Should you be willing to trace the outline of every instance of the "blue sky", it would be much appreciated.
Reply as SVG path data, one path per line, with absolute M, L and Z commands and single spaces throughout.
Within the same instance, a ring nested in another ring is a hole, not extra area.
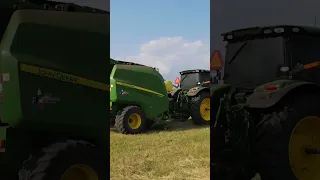
M 121 58 L 121 60 L 134 61 L 152 66 L 158 65 L 165 78 L 174 79 L 178 71 L 186 69 L 203 68 L 209 69 L 210 17 L 210 7 L 209 0 L 121 0 L 111 0 L 110 5 L 111 20 L 110 25 L 111 35 L 110 46 L 111 44 L 110 53 L 112 58 Z M 203 62 L 206 56 L 208 56 L 207 62 Z

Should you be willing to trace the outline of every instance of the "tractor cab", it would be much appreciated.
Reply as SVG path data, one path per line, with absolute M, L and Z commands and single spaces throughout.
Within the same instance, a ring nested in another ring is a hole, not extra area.
M 184 90 L 188 90 L 194 87 L 199 86 L 205 86 L 210 85 L 210 80 L 211 78 L 210 71 L 206 70 L 198 69 L 194 70 L 187 70 L 180 72 L 181 77 L 180 80 L 180 88 Z
M 223 34 L 224 41 L 227 41 L 226 52 L 225 70 L 223 79 L 225 83 L 241 89 L 252 89 L 264 83 L 274 80 L 283 76 L 286 72 L 283 71 L 291 71 L 303 64 L 308 64 L 320 60 L 320 52 L 318 48 L 320 44 L 320 29 L 315 27 L 293 26 L 286 26 L 255 27 L 237 30 Z M 316 83 L 320 83 L 320 73 L 316 73 L 315 69 L 307 72 L 303 72 L 295 74 L 295 79 L 306 79 L 311 80 Z

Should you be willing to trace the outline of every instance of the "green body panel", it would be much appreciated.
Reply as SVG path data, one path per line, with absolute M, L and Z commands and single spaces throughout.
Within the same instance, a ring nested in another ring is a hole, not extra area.
M 10 127 L 8 126 L 0 126 L 0 138 L 1 140 L 5 140 L 6 138 L 7 127 L 8 128 Z
M 211 90 L 207 87 L 197 86 L 199 87 L 195 87 L 188 90 L 187 95 L 188 96 L 190 97 L 195 96 L 200 92 L 203 91 L 209 91 Z
M 320 86 L 317 85 L 313 83 L 303 81 L 291 80 L 277 80 L 262 85 L 258 87 L 254 90 L 254 93 L 250 95 L 247 99 L 246 104 L 247 107 L 254 108 L 266 108 L 270 107 L 274 105 L 278 102 L 286 95 L 291 92 L 298 89 L 299 88 L 320 88 Z M 280 86 L 277 90 L 266 90 L 264 87 L 269 84 L 272 84 Z
M 224 95 L 225 94 L 229 92 L 231 88 L 232 87 L 228 84 L 211 84 L 210 90 L 211 102 L 218 101 L 219 103 L 219 99 L 223 97 Z
M 110 82 L 114 84 L 115 86 L 111 88 L 110 96 L 110 100 L 112 103 L 112 110 L 111 114 L 114 115 L 118 111 L 125 106 L 130 105 L 136 105 L 142 108 L 146 115 L 148 119 L 153 119 L 168 110 L 169 104 L 167 94 L 164 83 L 164 80 L 160 73 L 151 67 L 136 65 L 129 65 L 115 64 L 110 75 Z
M 111 58 L 110 59 L 110 64 L 116 64 L 116 61 Z
M 98 14 L 39 10 L 18 10 L 13 14 L 0 43 L 0 73 L 8 73 L 10 78 L 2 86 L 4 98 L 0 103 L 1 122 L 9 124 L 11 128 L 0 127 L 0 139 L 6 139 L 6 153 L 0 155 L 0 164 L 4 163 L 5 159 L 9 159 L 8 164 L 16 163 L 20 164 L 32 149 L 32 145 L 45 143 L 40 141 L 52 141 L 65 138 L 86 140 L 95 144 L 106 152 L 109 148 L 109 140 L 106 134 L 109 130 L 107 103 L 110 94 L 106 91 L 54 79 L 20 71 L 21 64 L 27 64 L 69 74 L 103 83 L 108 83 L 108 77 L 104 75 L 110 64 L 107 60 L 109 56 L 109 14 Z M 38 89 L 42 91 L 42 95 L 47 95 L 55 100 L 50 103 L 45 103 L 42 108 L 32 101 L 37 98 Z M 13 133 L 7 134 L 10 128 Z M 5 154 L 8 158 L 3 158 Z

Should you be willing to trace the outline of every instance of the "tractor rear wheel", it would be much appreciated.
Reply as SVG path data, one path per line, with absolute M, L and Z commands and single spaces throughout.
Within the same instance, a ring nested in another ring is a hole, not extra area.
M 24 163 L 19 173 L 19 180 L 87 180 L 104 180 L 108 178 L 108 171 L 106 171 L 106 167 L 108 167 L 109 162 L 104 152 L 92 145 L 88 143 L 81 141 L 77 141 L 69 140 L 67 141 L 55 143 L 43 149 L 40 153 L 31 155 Z
M 296 96 L 291 98 L 286 102 L 283 105 L 280 110 L 264 115 L 265 118 L 269 117 L 258 131 L 264 129 L 264 131 L 257 141 L 256 147 L 257 155 L 257 166 L 262 179 L 269 180 L 303 180 L 320 179 L 320 174 L 318 173 L 320 164 L 319 158 L 317 154 L 320 153 L 320 110 L 319 105 L 320 99 L 320 95 L 306 95 L 302 96 Z M 282 117 L 282 120 L 276 117 Z
M 205 91 L 201 91 L 203 92 L 200 92 L 195 96 L 191 98 L 190 105 L 190 112 L 192 119 L 192 121 L 196 124 L 200 125 L 204 124 L 206 125 L 210 124 L 210 92 Z
M 118 114 L 115 119 L 115 126 L 118 131 L 124 134 L 135 134 L 144 132 L 147 129 L 148 125 L 147 120 L 145 114 L 140 107 L 136 106 L 128 106 L 124 108 L 118 113 Z

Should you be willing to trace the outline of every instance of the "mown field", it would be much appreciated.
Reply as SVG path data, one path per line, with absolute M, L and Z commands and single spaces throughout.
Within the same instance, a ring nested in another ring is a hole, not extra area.
M 187 122 L 183 122 L 175 123 L 170 130 L 164 131 L 154 131 L 147 134 L 131 135 L 124 135 L 111 130 L 110 135 L 110 151 L 111 155 L 110 164 L 110 169 L 111 180 L 206 180 L 210 179 L 210 131 L 209 127 L 195 127 L 190 120 Z

